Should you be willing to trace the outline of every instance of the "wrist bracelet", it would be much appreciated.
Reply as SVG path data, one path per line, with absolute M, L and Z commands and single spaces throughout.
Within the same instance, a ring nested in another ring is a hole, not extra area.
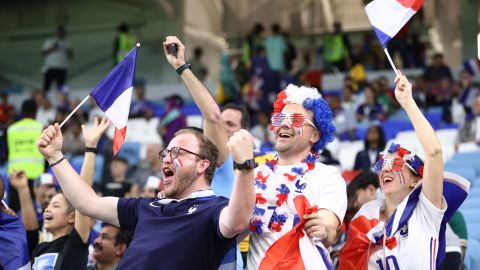
M 98 152 L 98 149 L 95 147 L 86 147 L 85 150 L 85 152 L 91 152 L 95 154 L 99 153 Z
M 60 163 L 67 158 L 64 156 L 62 158 L 55 162 L 51 164 L 48 165 L 51 167 L 51 168 Z
M 179 75 L 181 75 L 185 69 L 189 69 L 191 68 L 191 64 L 187 62 L 185 62 L 185 63 L 176 69 L 176 73 Z

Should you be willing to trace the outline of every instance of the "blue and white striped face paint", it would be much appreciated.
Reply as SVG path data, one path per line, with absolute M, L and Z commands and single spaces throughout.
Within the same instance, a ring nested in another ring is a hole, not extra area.
M 176 158 L 172 160 L 174 161 L 173 162 L 175 166 L 177 169 L 183 167 L 183 164 L 181 160 L 182 159 Z
M 303 136 L 303 128 L 301 127 L 297 127 L 297 132 L 299 136 Z

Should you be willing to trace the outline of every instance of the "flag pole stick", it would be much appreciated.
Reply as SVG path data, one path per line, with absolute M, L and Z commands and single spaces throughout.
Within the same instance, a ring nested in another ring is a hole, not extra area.
M 60 125 L 60 128 L 62 128 L 62 127 L 72 116 L 85 102 L 89 99 L 90 95 L 86 95 L 88 96 L 78 105 L 77 106 L 67 117 Z
M 396 74 L 398 75 L 398 71 L 387 49 L 388 48 L 384 48 L 384 51 L 389 61 L 389 62 L 395 73 Z
M 10 209 L 8 205 L 7 205 L 3 199 L 2 198 L 1 202 L 3 205 L 7 210 Z

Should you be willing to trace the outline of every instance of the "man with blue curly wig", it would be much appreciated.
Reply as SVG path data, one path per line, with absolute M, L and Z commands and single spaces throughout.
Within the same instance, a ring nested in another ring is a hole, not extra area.
M 256 206 L 250 224 L 250 250 L 248 256 L 247 269 L 333 269 L 327 249 L 333 242 L 337 231 L 345 215 L 347 200 L 345 182 L 340 173 L 335 167 L 328 166 L 318 161 L 319 152 L 325 148 L 326 144 L 332 141 L 335 129 L 332 122 L 332 113 L 328 105 L 315 88 L 291 85 L 279 93 L 275 102 L 270 127 L 274 131 L 276 140 L 275 145 L 278 155 L 272 160 L 268 160 L 264 165 L 257 167 L 254 173 L 255 179 Z

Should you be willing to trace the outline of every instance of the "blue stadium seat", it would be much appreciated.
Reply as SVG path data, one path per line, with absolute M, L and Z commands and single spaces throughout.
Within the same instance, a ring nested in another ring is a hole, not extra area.
M 468 240 L 474 239 L 478 241 L 480 241 L 480 223 L 467 223 Z M 478 257 L 478 254 L 477 255 Z
M 413 127 L 411 123 L 407 120 L 388 120 L 386 121 L 381 123 L 381 125 L 385 133 L 385 138 L 387 141 L 393 138 L 397 135 L 398 132 L 403 131 L 413 130 Z
M 133 166 L 133 167 L 137 166 L 140 162 L 140 152 L 141 144 L 137 142 L 125 142 L 121 147 L 117 155 L 124 158 L 128 160 L 129 164 L 129 166 Z
M 465 261 L 465 266 L 470 270 L 480 269 L 480 255 L 479 257 L 480 251 L 480 241 L 476 240 L 471 240 L 469 239 L 468 243 L 468 247 L 466 252 Z
M 425 118 L 428 120 L 431 125 L 435 130 L 439 128 L 442 120 L 442 112 L 430 111 L 425 114 Z
M 473 224 L 478 223 L 480 224 L 480 209 L 472 208 L 466 208 L 468 209 L 464 209 L 460 210 L 464 218 L 466 223 L 469 223 Z
M 95 161 L 94 170 L 93 183 L 98 183 L 101 181 L 103 174 L 104 167 L 105 161 L 104 156 L 100 154 L 97 154 L 96 157 Z M 79 173 L 80 173 L 84 158 L 84 156 L 80 155 L 72 157 L 71 161 L 70 161 L 73 168 Z
M 468 196 L 472 198 L 479 198 L 480 200 L 480 186 L 479 188 L 480 183 L 478 182 L 477 181 L 479 180 L 476 180 L 476 184 L 472 184 L 473 188 L 470 189 L 469 194 Z
M 478 209 L 480 205 L 480 198 L 473 198 L 469 196 L 468 196 L 466 200 L 464 201 L 460 207 L 461 209 L 461 211 L 469 209 Z
M 461 176 L 471 182 L 475 180 L 477 177 L 477 173 L 475 169 L 469 166 L 465 166 L 462 164 L 453 164 L 449 162 L 445 165 L 444 170 L 447 171 L 452 172 L 457 174 Z

